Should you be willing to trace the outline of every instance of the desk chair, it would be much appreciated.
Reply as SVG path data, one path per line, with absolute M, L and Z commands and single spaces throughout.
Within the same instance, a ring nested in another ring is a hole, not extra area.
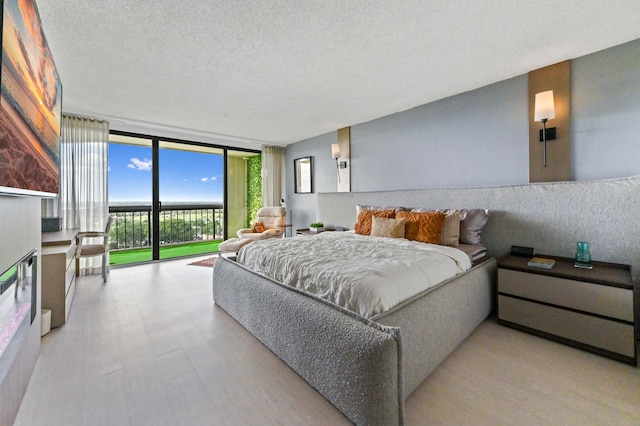
M 79 266 L 79 259 L 87 257 L 102 256 L 102 272 L 103 282 L 107 282 L 107 261 L 109 249 L 109 233 L 113 220 L 113 216 L 109 216 L 105 228 L 104 232 L 97 232 L 91 231 L 78 233 L 77 237 L 76 260 L 76 274 L 78 275 L 80 271 Z M 84 238 L 102 238 L 103 242 L 100 244 L 84 244 Z

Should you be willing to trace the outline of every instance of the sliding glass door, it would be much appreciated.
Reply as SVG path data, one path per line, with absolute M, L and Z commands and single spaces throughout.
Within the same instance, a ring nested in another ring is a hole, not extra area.
M 224 170 L 224 149 L 164 141 L 159 141 L 159 187 L 158 222 L 159 259 L 161 259 L 213 252 L 217 251 L 219 243 L 224 239 L 223 214 Z
M 116 217 L 111 233 L 111 264 L 123 264 L 216 252 L 221 241 L 236 234 L 237 230 L 250 224 L 261 202 L 261 153 L 254 151 L 231 150 L 227 148 L 116 132 L 112 132 L 110 140 L 109 171 L 109 212 Z
M 108 159 L 109 163 L 108 173 L 109 213 L 116 217 L 111 229 L 110 242 L 110 264 L 116 264 L 137 263 L 152 260 L 152 203 L 153 197 L 152 150 L 153 140 L 148 138 L 111 134 L 110 138 Z

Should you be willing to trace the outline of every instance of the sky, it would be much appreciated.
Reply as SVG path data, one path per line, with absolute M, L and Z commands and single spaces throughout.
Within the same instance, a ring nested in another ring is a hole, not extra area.
M 222 155 L 161 149 L 159 154 L 160 188 L 160 202 L 211 202 L 222 203 L 223 181 L 223 159 Z M 150 147 L 110 143 L 109 148 L 109 202 L 146 202 L 150 204 L 152 199 L 152 151 Z

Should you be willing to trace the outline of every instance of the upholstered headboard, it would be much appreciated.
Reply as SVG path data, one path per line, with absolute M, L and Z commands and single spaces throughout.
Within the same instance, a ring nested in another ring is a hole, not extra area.
M 486 208 L 490 210 L 489 220 L 482 232 L 482 240 L 490 256 L 498 257 L 508 252 L 512 245 L 533 246 L 539 254 L 573 257 L 577 241 L 589 241 L 593 260 L 631 264 L 634 282 L 638 282 L 638 272 L 640 268 L 640 176 L 627 178 L 587 182 L 565 182 L 477 188 L 391 191 L 354 193 L 318 193 L 318 219 L 328 226 L 341 226 L 351 230 L 356 222 L 356 204 L 383 206 L 444 209 L 449 208 Z

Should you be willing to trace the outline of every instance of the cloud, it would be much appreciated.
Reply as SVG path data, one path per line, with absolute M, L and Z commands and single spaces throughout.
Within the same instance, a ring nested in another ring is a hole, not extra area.
M 127 166 L 129 168 L 136 170 L 146 171 L 150 171 L 152 168 L 152 161 L 148 159 L 141 160 L 137 158 L 132 158 L 131 157 L 130 162 Z
M 210 179 L 208 177 L 204 177 L 202 178 L 201 179 L 202 182 L 206 182 Z

